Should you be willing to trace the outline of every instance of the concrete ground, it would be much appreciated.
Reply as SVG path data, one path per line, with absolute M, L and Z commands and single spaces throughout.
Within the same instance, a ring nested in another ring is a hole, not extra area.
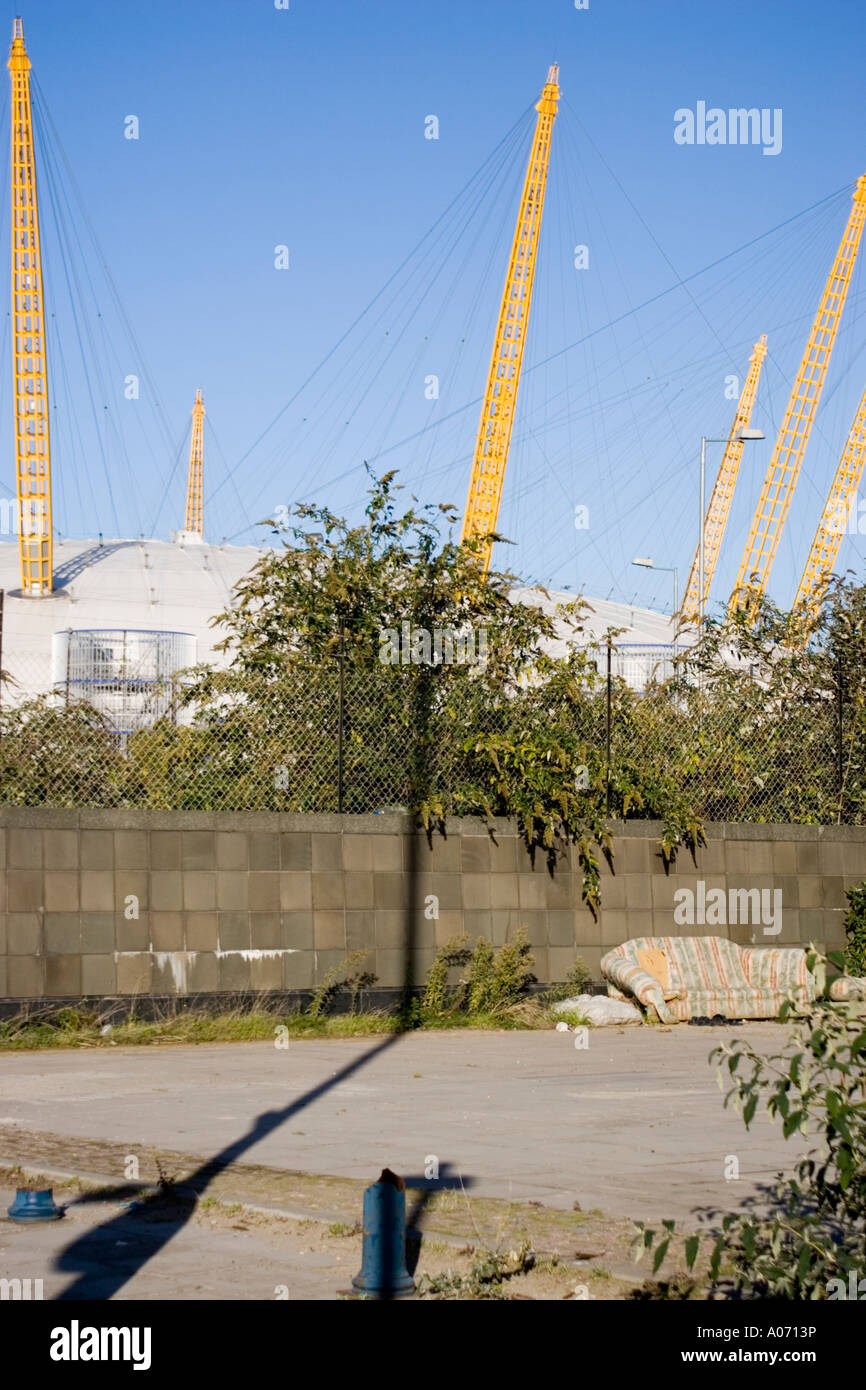
M 3 1131 L 32 1130 L 121 1145 L 129 1156 L 160 1148 L 279 1168 L 373 1181 L 385 1165 L 411 1180 L 442 1173 L 461 1179 L 469 1195 L 531 1201 L 570 1211 L 575 1201 L 614 1217 L 696 1221 L 703 1208 L 732 1208 L 796 1161 L 802 1141 L 784 1142 L 778 1128 L 758 1117 L 749 1132 L 723 1100 L 707 1055 L 717 1041 L 742 1034 L 770 1051 L 784 1044 L 785 1028 L 760 1022 L 733 1028 L 643 1028 L 591 1031 L 587 1050 L 576 1050 L 572 1034 L 547 1031 L 414 1033 L 395 1039 L 295 1040 L 285 1049 L 260 1043 L 4 1053 L 0 1078 L 0 1160 L 4 1156 Z M 725 1180 L 733 1158 L 739 1163 L 739 1180 Z
M 206 1211 L 193 1221 L 177 1227 L 153 1258 L 148 1247 L 148 1236 L 120 1202 L 81 1203 L 55 1183 L 55 1199 L 64 1210 L 63 1220 L 28 1226 L 0 1218 L 0 1278 L 42 1281 L 42 1299 L 54 1300 L 81 1280 L 87 1281 L 80 1298 L 100 1301 L 118 1295 L 125 1299 L 154 1300 L 334 1300 L 337 1290 L 348 1288 L 360 1265 L 356 1250 L 337 1250 L 338 1241 L 322 1237 L 318 1226 L 306 1228 L 295 1222 L 291 1231 L 278 1230 L 274 1224 L 250 1225 L 250 1218 L 238 1212 Z M 0 1186 L 0 1208 L 3 1218 L 14 1196 L 13 1188 Z M 72 1272 L 65 1253 L 73 1243 L 81 1253 Z M 31 1281 L 31 1298 L 36 1296 L 37 1285 Z

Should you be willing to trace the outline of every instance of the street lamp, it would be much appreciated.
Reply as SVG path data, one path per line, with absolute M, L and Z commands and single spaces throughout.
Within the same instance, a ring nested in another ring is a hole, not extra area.
M 704 543 L 705 521 L 705 486 L 706 444 L 711 443 L 729 443 L 728 437 L 718 438 L 702 436 L 700 465 L 699 564 L 698 621 L 699 631 L 702 625 L 704 602 Z M 742 428 L 733 435 L 733 440 L 737 442 L 746 442 L 765 439 L 764 433 L 758 429 Z
M 632 560 L 632 565 L 669 573 L 673 574 L 673 620 L 675 624 L 679 606 L 678 567 L 670 567 L 656 566 L 652 558 L 644 557 L 637 557 Z M 674 653 L 675 661 L 678 653 L 677 630 L 675 626 L 674 639 Z

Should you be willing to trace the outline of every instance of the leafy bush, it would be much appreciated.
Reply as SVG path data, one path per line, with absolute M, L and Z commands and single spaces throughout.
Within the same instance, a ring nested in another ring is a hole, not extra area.
M 492 1012 L 495 1005 L 497 990 L 497 982 L 495 968 L 495 956 L 492 944 L 483 937 L 478 939 L 473 953 L 467 987 L 467 1006 L 470 1013 Z
M 847 1298 L 850 1278 L 857 1284 L 866 1274 L 866 1007 L 863 1001 L 835 1002 L 822 998 L 811 1004 L 785 1002 L 780 1017 L 792 1019 L 794 1027 L 782 1054 L 763 1056 L 741 1037 L 714 1050 L 720 1084 L 732 1083 L 725 1099 L 739 1109 L 748 1129 L 762 1104 L 770 1118 L 781 1120 L 785 1137 L 813 1135 L 821 1139 L 821 1151 L 802 1157 L 790 1179 L 779 1174 L 770 1211 L 728 1213 L 713 1236 L 709 1259 L 709 1296 L 799 1299 Z M 653 1272 L 657 1273 L 675 1236 L 675 1222 L 665 1221 L 662 1236 L 638 1223 L 639 1258 L 647 1249 L 654 1252 Z M 833 953 L 826 958 L 811 950 L 806 962 L 823 984 L 828 959 L 841 970 L 845 958 Z M 694 1234 L 685 1241 L 685 1260 L 692 1271 L 704 1239 Z
M 862 883 L 846 889 L 849 907 L 845 917 L 845 926 L 847 941 L 845 956 L 845 967 L 848 974 L 854 976 L 866 976 L 866 880 Z
M 452 938 L 439 948 L 428 973 L 424 994 L 422 998 L 422 1010 L 432 1013 L 441 1013 L 450 1005 L 454 1007 L 453 996 L 449 996 L 449 972 L 454 967 L 467 965 L 472 956 L 472 948 L 468 936 L 460 935 Z
M 554 1004 L 586 992 L 586 986 L 592 981 L 592 974 L 582 957 L 577 956 L 566 977 L 564 982 L 555 985 L 545 992 L 544 999 L 545 1004 Z M 568 1021 L 567 1016 L 561 1016 Z
M 370 987 L 376 980 L 376 974 L 361 969 L 369 954 L 368 950 L 360 950 L 349 955 L 326 973 L 316 990 L 307 1012 L 310 1017 L 316 1019 L 320 1018 L 328 1011 L 328 1007 L 335 994 L 342 989 L 348 989 L 351 993 L 351 1013 L 355 1011 L 357 997 L 361 989 Z
M 529 985 L 534 982 L 534 963 L 526 930 L 521 927 L 512 942 L 503 944 L 495 953 L 490 942 L 484 938 L 477 939 L 474 948 L 468 935 L 454 937 L 440 948 L 429 971 L 422 1001 L 422 1011 L 439 1014 L 448 1011 L 463 1011 L 470 1015 L 498 1013 L 516 1005 L 527 995 Z M 455 967 L 469 967 L 455 986 L 449 989 L 449 973 Z

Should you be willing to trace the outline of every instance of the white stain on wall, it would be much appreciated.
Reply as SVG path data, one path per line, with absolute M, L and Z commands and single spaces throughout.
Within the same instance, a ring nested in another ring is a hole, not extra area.
M 278 959 L 285 955 L 298 953 L 298 948 L 281 948 L 277 949 L 255 949 L 217 950 L 211 953 L 203 953 L 191 951 L 114 952 L 115 964 L 124 957 L 150 955 L 160 971 L 169 968 L 177 994 L 185 994 L 189 992 L 188 983 L 190 968 L 199 954 L 213 954 L 219 959 L 231 957 L 239 957 L 247 961 L 273 960 Z

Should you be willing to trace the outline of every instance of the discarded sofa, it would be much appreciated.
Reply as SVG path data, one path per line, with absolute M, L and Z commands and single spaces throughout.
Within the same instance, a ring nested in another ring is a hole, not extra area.
M 610 998 L 630 1002 L 635 1000 L 665 1023 L 687 1022 L 691 1018 L 721 1016 L 728 1019 L 776 1019 L 783 1003 L 790 994 L 806 1003 L 816 998 L 818 987 L 814 974 L 807 969 L 805 948 L 744 947 L 722 937 L 635 938 L 615 947 L 602 958 L 601 970 Z M 844 976 L 833 981 L 826 993 L 835 1000 L 863 997 L 864 981 Z

